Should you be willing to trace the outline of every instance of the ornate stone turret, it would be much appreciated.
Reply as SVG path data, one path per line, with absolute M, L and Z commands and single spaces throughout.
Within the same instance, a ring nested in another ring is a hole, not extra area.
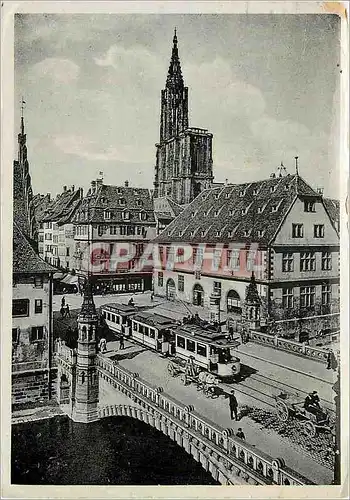
M 96 367 L 96 357 L 97 353 L 96 338 L 96 331 L 98 322 L 98 318 L 95 307 L 90 282 L 88 282 L 84 292 L 83 304 L 77 320 L 78 322 L 78 339 L 75 390 L 75 395 L 73 403 L 73 407 L 72 420 L 79 422 L 88 423 L 98 419 L 97 407 L 99 399 L 99 386 L 98 375 Z
M 260 327 L 260 316 L 261 300 L 257 288 L 254 272 L 252 272 L 251 280 L 246 290 L 245 302 L 243 306 L 242 317 L 244 323 L 248 329 L 256 329 Z

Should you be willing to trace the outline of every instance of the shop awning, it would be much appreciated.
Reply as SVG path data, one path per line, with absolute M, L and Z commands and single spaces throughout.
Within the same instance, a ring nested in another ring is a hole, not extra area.
M 73 285 L 78 285 L 78 278 L 77 276 L 73 276 L 69 274 L 68 275 L 64 277 L 61 281 L 62 284 Z

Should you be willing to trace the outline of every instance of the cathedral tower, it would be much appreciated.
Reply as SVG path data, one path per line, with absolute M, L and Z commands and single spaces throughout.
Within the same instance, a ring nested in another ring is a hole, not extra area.
M 213 180 L 212 165 L 212 135 L 206 129 L 194 128 L 189 128 L 188 109 L 188 89 L 184 84 L 178 51 L 178 43 L 176 30 L 174 31 L 172 54 L 165 87 L 161 92 L 160 143 L 156 144 L 157 148 L 154 185 L 155 191 L 155 197 L 169 197 L 179 204 L 188 204 L 204 189 L 210 186 Z
M 89 281 L 85 289 L 82 307 L 77 319 L 78 325 L 78 339 L 75 390 L 73 406 L 72 420 L 79 422 L 86 423 L 92 422 L 98 419 L 98 414 L 97 407 L 99 399 L 99 382 L 96 364 L 97 347 L 96 344 L 96 333 L 98 318 L 95 307 L 91 290 L 91 286 Z

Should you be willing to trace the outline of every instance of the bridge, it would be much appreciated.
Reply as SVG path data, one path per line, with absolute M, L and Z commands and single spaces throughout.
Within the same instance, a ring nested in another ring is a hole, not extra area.
M 309 485 L 314 483 L 296 471 L 289 468 L 281 458 L 269 456 L 255 447 L 236 437 L 232 428 L 223 428 L 202 415 L 193 405 L 186 404 L 165 393 L 162 387 L 153 386 L 147 381 L 141 379 L 138 373 L 133 372 L 122 366 L 117 360 L 113 360 L 101 354 L 95 354 L 93 364 L 98 376 L 97 380 L 101 398 L 95 402 L 96 408 L 93 419 L 117 416 L 126 416 L 140 420 L 162 432 L 186 451 L 209 472 L 215 480 L 224 485 Z M 57 397 L 61 407 L 74 420 L 75 388 L 78 368 L 76 351 L 66 346 L 64 342 L 58 342 L 56 348 L 56 357 L 58 369 L 57 386 Z M 101 395 L 102 389 L 107 387 L 114 395 L 113 404 L 105 404 Z

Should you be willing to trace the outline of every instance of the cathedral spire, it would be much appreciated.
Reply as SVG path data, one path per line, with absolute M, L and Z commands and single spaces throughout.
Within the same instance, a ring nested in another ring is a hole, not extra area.
M 169 86 L 179 86 L 183 87 L 184 85 L 182 74 L 180 61 L 178 51 L 178 45 L 177 32 L 175 27 L 174 33 L 173 40 L 172 54 L 168 72 L 167 80 L 166 85 Z

